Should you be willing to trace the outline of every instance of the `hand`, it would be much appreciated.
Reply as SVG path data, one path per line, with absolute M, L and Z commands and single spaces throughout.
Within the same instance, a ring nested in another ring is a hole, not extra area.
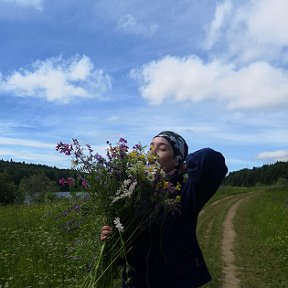
M 110 236 L 112 234 L 113 230 L 111 226 L 103 226 L 101 229 L 100 236 L 100 240 L 103 241 L 107 239 L 109 235 Z

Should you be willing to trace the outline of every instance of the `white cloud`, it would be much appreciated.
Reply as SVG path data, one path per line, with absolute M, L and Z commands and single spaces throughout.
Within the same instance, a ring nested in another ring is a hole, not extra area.
M 6 137 L 0 137 L 0 145 L 7 145 L 11 146 L 13 145 L 30 147 L 39 148 L 55 149 L 56 145 L 55 143 L 55 145 L 32 140 L 22 139 Z
M 288 161 L 288 150 L 279 150 L 277 151 L 263 152 L 258 154 L 256 157 L 256 159 L 261 160 L 270 160 L 274 162 L 279 161 Z
M 34 127 L 30 124 L 32 123 L 28 123 L 20 122 L 14 119 L 13 120 L 9 119 L 3 120 L 1 118 L 0 127 L 0 135 L 8 135 L 12 133 L 17 129 L 28 128 Z
M 138 35 L 146 37 L 150 37 L 154 35 L 156 33 L 157 29 L 158 28 L 156 24 L 146 24 L 142 22 L 141 22 L 133 16 L 129 14 L 125 14 L 127 15 L 122 16 L 118 22 L 118 29 L 124 32 Z
M 5 2 L 22 7 L 32 7 L 36 9 L 41 10 L 43 9 L 43 0 L 2 0 Z
M 218 5 L 215 12 L 214 18 L 211 22 L 204 45 L 207 49 L 211 49 L 214 45 L 218 44 L 221 48 L 221 54 L 231 59 L 237 60 L 240 63 L 246 63 L 250 61 L 262 60 L 273 61 L 279 61 L 279 58 L 287 62 L 287 51 L 288 37 L 288 19 L 287 15 L 288 7 L 288 0 L 250 0 L 240 4 L 235 1 L 226 1 Z
M 67 157 L 66 158 L 59 154 L 49 151 L 38 153 L 27 151 L 22 150 L 20 151 L 9 149 L 1 149 L 0 147 L 0 154 L 2 159 L 11 159 L 14 161 L 20 161 L 20 162 L 24 161 L 28 163 L 43 164 L 41 165 L 55 166 L 59 168 L 71 168 L 71 161 L 72 160 Z
M 175 101 L 184 101 L 189 100 L 195 102 L 214 100 L 224 104 L 226 108 L 234 110 L 239 109 L 247 110 L 264 109 L 287 109 L 288 101 L 288 71 L 285 67 L 288 62 L 288 19 L 286 11 L 288 11 L 288 0 L 247 0 L 240 5 L 238 1 L 226 0 L 216 6 L 214 17 L 208 30 L 204 45 L 207 49 L 211 49 L 211 60 L 205 61 L 193 55 L 183 58 L 167 56 L 155 61 L 148 63 L 141 68 L 130 72 L 131 77 L 140 82 L 140 94 L 152 104 L 159 104 L 168 99 Z
M 262 43 L 273 43 L 276 45 L 284 45 L 288 44 L 288 34 L 287 30 L 288 24 L 288 19 L 287 14 L 288 8 L 288 4 L 287 0 L 262 0 L 260 1 L 252 1 L 252 8 L 251 12 L 248 16 L 247 22 L 248 24 L 248 32 L 250 37 L 256 39 Z
M 220 36 L 221 32 L 221 28 L 222 29 L 225 22 L 226 17 L 228 16 L 231 10 L 232 6 L 231 1 L 225 1 L 217 6 L 216 9 L 214 18 L 210 25 L 204 45 L 206 49 L 210 49 Z
M 7 77 L 0 78 L 0 93 L 8 92 L 14 94 L 15 96 L 39 98 L 43 98 L 51 102 L 56 102 L 66 104 L 77 98 L 92 98 L 97 99 L 101 98 L 104 92 L 111 87 L 111 81 L 110 76 L 106 74 L 101 70 L 95 70 L 94 66 L 89 57 L 85 56 L 76 56 L 65 61 L 62 57 L 53 58 L 49 58 L 43 61 L 37 61 L 33 63 L 31 71 L 24 69 L 20 69 Z
M 39 164 L 43 164 L 65 168 L 70 168 L 72 158 L 59 153 L 56 149 L 56 144 L 58 143 L 53 144 L 32 140 L 4 137 L 0 137 L 0 159 L 11 159 L 11 158 L 15 161 L 26 161 Z M 93 151 L 105 156 L 107 151 L 108 145 L 93 145 Z M 86 148 L 85 144 L 81 143 L 82 148 Z M 13 147 L 13 149 L 10 148 Z
M 256 62 L 237 70 L 232 64 L 228 65 L 216 60 L 211 62 L 205 63 L 197 57 L 193 56 L 182 58 L 167 56 L 158 61 L 154 61 L 145 65 L 140 69 L 131 71 L 131 77 L 137 80 L 141 80 L 139 89 L 142 96 L 152 104 L 160 104 L 167 99 L 172 99 L 176 101 L 182 101 L 189 100 L 196 102 L 211 100 L 220 101 L 229 109 L 257 109 L 278 107 L 287 108 L 288 100 L 288 74 L 286 70 L 277 68 L 262 62 Z

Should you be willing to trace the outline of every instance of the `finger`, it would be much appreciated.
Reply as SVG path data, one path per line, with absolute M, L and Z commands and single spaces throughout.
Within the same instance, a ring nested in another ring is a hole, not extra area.
M 102 231 L 100 235 L 103 236 L 109 236 L 113 233 L 110 231 Z
M 101 235 L 100 238 L 101 241 L 106 240 L 108 236 L 104 235 Z
M 101 231 L 105 231 L 103 230 L 108 231 L 112 231 L 112 227 L 110 226 L 103 226 L 101 229 Z
M 100 240 L 102 241 L 107 239 L 112 233 L 113 232 L 102 232 L 100 235 Z
M 99 233 L 102 235 L 107 236 L 105 235 L 110 235 L 114 232 L 110 230 L 103 230 Z
M 102 227 L 100 233 L 100 239 L 101 241 L 105 240 L 112 234 L 113 230 L 111 226 L 106 225 Z

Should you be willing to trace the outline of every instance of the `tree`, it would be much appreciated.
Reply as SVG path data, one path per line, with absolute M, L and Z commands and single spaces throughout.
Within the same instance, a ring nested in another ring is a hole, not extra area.
M 27 197 L 29 197 L 30 201 L 37 202 L 41 202 L 47 199 L 51 199 L 55 197 L 55 192 L 59 189 L 56 183 L 48 178 L 46 175 L 42 174 L 34 174 L 32 175 L 23 177 L 20 183 L 18 188 L 19 192 L 23 193 Z
M 12 204 L 16 202 L 17 200 L 17 187 L 10 179 L 7 173 L 0 173 L 0 204 Z

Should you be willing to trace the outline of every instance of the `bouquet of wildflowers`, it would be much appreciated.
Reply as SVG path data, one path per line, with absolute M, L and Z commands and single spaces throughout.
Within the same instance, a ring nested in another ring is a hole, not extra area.
M 169 176 L 161 169 L 156 156 L 146 151 L 141 144 L 135 144 L 130 152 L 126 139 L 121 138 L 115 146 L 108 142 L 107 153 L 104 157 L 94 152 L 90 145 L 82 147 L 76 139 L 70 144 L 59 143 L 56 148 L 59 152 L 72 157 L 72 166 L 78 179 L 70 178 L 60 180 L 61 184 L 68 184 L 73 187 L 77 182 L 88 195 L 86 200 L 89 204 L 90 209 L 97 218 L 100 225 L 109 225 L 115 228 L 110 238 L 99 245 L 94 266 L 82 287 L 111 287 L 119 261 L 124 261 L 126 269 L 134 269 L 129 264 L 129 251 L 134 240 L 140 232 L 144 230 L 147 226 L 161 214 L 161 217 L 171 212 L 179 211 L 180 196 L 176 196 L 180 187 L 172 185 L 169 181 Z

